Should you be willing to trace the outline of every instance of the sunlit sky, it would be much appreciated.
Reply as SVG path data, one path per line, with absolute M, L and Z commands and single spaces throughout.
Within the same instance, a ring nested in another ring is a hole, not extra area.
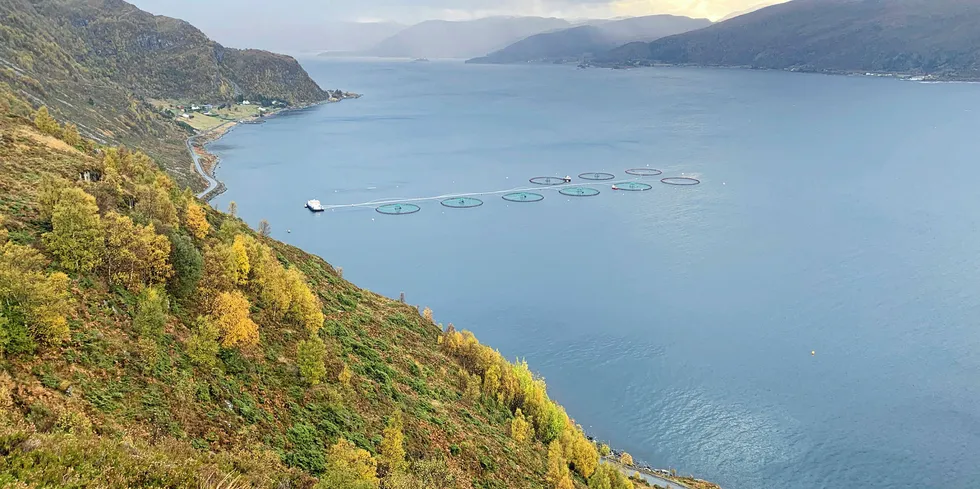
M 246 19 L 257 19 L 274 24 L 286 24 L 292 19 L 300 18 L 306 21 L 391 21 L 408 24 L 430 19 L 463 20 L 498 15 L 528 15 L 561 17 L 570 19 L 587 18 L 607 18 L 656 14 L 673 14 L 717 20 L 731 13 L 786 0 L 353 0 L 275 0 L 130 0 L 139 7 L 152 12 L 180 18 L 203 26 L 220 19 L 224 22 L 234 22 Z

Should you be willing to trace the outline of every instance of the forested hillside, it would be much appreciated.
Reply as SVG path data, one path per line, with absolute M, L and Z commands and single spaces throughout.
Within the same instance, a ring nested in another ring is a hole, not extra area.
M 210 40 L 194 27 L 180 20 L 152 15 L 120 0 L 5 0 L 0 3 L 0 80 L 34 105 L 46 105 L 57 118 L 74 121 L 82 134 L 104 143 L 124 143 L 145 150 L 164 166 L 181 186 L 190 185 L 200 188 L 203 184 L 194 174 L 181 136 L 186 134 L 174 122 L 163 117 L 148 103 L 148 99 L 175 99 L 201 103 L 232 101 L 239 96 L 258 99 L 277 99 L 289 104 L 298 105 L 322 101 L 326 95 L 295 60 L 289 57 L 261 51 L 224 48 Z
M 872 72 L 930 75 L 954 79 L 980 79 L 980 2 L 973 0 L 795 0 L 736 17 L 704 29 L 668 37 L 649 43 L 633 43 L 614 50 L 603 57 L 605 62 L 642 64 L 659 63 L 737 66 L 839 73 Z

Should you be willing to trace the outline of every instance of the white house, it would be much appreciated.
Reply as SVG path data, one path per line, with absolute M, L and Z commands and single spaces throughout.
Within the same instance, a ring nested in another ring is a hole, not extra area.
M 250 101 L 246 100 L 245 99 L 242 103 L 242 105 L 251 105 Z

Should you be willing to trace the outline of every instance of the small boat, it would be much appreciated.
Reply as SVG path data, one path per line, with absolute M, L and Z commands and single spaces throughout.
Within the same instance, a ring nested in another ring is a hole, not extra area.
M 565 183 L 570 183 L 572 179 L 571 178 L 571 177 L 566 175 L 563 179 Z
M 613 190 L 620 190 L 618 186 L 614 184 L 613 184 L 611 188 Z
M 315 212 L 322 212 L 325 210 L 322 206 L 319 200 L 314 199 L 307 202 L 305 207 L 309 209 L 310 211 Z

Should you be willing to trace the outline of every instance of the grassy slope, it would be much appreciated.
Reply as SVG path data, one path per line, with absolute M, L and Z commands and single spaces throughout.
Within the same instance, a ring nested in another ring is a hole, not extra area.
M 132 327 L 134 296 L 117 288 L 111 289 L 97 275 L 75 276 L 72 283 L 71 339 L 62 346 L 42 349 L 38 355 L 0 359 L 0 411 L 6 411 L 0 426 L 0 485 L 18 481 L 41 486 L 71 481 L 77 487 L 100 483 L 117 487 L 137 485 L 188 486 L 227 474 L 244 474 L 242 481 L 264 486 L 284 478 L 300 488 L 313 482 L 298 460 L 319 455 L 339 436 L 375 452 L 386 417 L 399 410 L 405 413 L 406 446 L 410 460 L 435 461 L 455 481 L 453 487 L 542 487 L 545 447 L 516 443 L 507 436 L 510 411 L 494 403 L 464 398 L 465 381 L 458 364 L 436 346 L 440 328 L 421 317 L 417 309 L 362 290 L 341 279 L 329 264 L 294 247 L 259 237 L 277 252 L 281 261 L 304 271 L 323 305 L 328 320 L 321 335 L 328 344 L 328 382 L 312 388 L 302 382 L 296 366 L 296 346 L 304 332 L 267 319 L 259 306 L 253 307 L 253 318 L 261 325 L 261 345 L 244 351 L 222 349 L 218 368 L 208 371 L 191 364 L 184 347 L 198 303 L 174 303 L 165 334 L 157 344 L 142 342 Z M 0 209 L 14 242 L 42 247 L 38 236 L 47 229 L 38 217 L 38 183 L 45 174 L 76 180 L 79 171 L 99 166 L 99 160 L 42 134 L 9 113 L 0 115 Z M 348 388 L 336 379 L 345 364 L 355 373 Z M 210 210 L 207 217 L 215 230 L 230 217 Z M 114 461 L 112 469 L 98 462 L 104 457 Z M 313 439 L 302 438 L 303 429 L 312 429 Z

